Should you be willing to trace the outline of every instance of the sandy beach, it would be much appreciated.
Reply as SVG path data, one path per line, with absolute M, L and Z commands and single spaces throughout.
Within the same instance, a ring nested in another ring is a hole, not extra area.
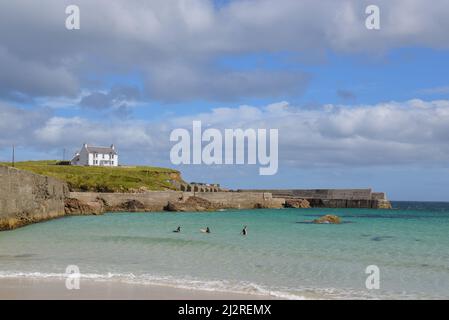
M 48 300 L 58 299 L 67 300 L 257 300 L 274 299 L 269 296 L 239 294 L 174 288 L 165 286 L 132 284 L 115 281 L 104 281 L 82 280 L 79 290 L 69 290 L 65 288 L 65 279 L 35 279 L 10 278 L 6 279 L 0 279 L 0 300 Z

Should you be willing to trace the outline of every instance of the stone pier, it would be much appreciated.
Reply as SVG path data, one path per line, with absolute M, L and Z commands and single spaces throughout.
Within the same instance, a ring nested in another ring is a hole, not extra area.
M 309 201 L 312 207 L 343 208 L 362 208 L 385 209 L 391 209 L 391 203 L 387 198 L 385 193 L 381 192 L 374 192 L 369 188 L 365 189 L 282 189 L 260 190 L 255 189 L 251 190 L 237 190 L 240 192 L 268 192 L 272 194 L 273 198 L 294 199 L 304 199 Z

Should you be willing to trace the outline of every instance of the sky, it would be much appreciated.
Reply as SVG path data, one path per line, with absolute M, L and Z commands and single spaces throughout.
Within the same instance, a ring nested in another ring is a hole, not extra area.
M 16 160 L 62 159 L 64 149 L 68 159 L 85 143 L 118 147 L 121 164 L 166 166 L 181 170 L 185 180 L 219 183 L 228 188 L 369 188 L 386 192 L 391 200 L 449 201 L 449 19 L 449 4 L 444 0 L 427 1 L 421 0 L 340 0 L 233 0 L 167 0 L 29 1 L 17 0 L 0 3 L 0 161 L 10 161 L 12 145 L 16 146 Z M 191 129 L 193 120 L 200 120 L 207 128 L 262 128 L 279 130 L 279 169 L 276 175 L 260 177 L 257 165 L 173 165 L 170 160 L 170 131 L 176 128 Z M 380 30 L 367 30 L 365 8 L 372 3 L 380 7 Z M 67 30 L 65 8 L 73 3 L 80 8 L 80 30 Z

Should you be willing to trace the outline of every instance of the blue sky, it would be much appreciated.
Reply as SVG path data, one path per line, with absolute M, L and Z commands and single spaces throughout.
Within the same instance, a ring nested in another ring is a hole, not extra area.
M 204 99 L 168 102 L 146 99 L 132 111 L 132 118 L 156 119 L 175 114 L 179 116 L 192 115 L 219 107 L 231 107 L 241 105 L 263 106 L 285 100 L 302 107 L 312 107 L 327 104 L 343 104 L 348 106 L 362 104 L 373 104 L 392 101 L 403 101 L 411 99 L 435 100 L 448 98 L 449 90 L 436 90 L 447 86 L 448 80 L 449 61 L 447 51 L 424 48 L 400 48 L 378 57 L 371 57 L 365 54 L 359 55 L 344 55 L 327 52 L 324 57 L 312 63 L 298 61 L 287 54 L 257 54 L 225 57 L 217 59 L 216 64 L 229 70 L 243 71 L 266 70 L 275 72 L 281 70 L 306 72 L 310 78 L 306 89 L 294 91 L 288 94 L 271 97 L 261 97 L 243 96 L 237 99 L 228 100 L 214 99 Z M 140 75 L 136 73 L 123 75 L 107 75 L 99 80 L 104 84 L 96 89 L 108 91 L 115 86 L 130 86 L 142 89 L 144 85 Z M 76 104 L 71 108 L 56 109 L 56 115 L 67 116 L 75 116 L 81 114 L 85 117 L 93 119 L 103 118 L 104 114 L 95 110 L 80 110 Z M 34 107 L 34 102 L 23 106 Z
M 18 160 L 61 158 L 63 148 L 71 155 L 84 143 L 108 145 L 114 143 L 120 151 L 121 163 L 172 166 L 169 159 L 170 143 L 168 137 L 172 129 L 199 120 L 218 128 L 277 128 L 280 133 L 279 173 L 274 176 L 258 176 L 258 166 L 179 166 L 186 180 L 216 182 L 232 188 L 344 188 L 367 187 L 386 192 L 394 200 L 449 200 L 449 139 L 449 61 L 446 17 L 449 9 L 443 1 L 436 1 L 430 9 L 424 1 L 377 1 L 381 9 L 381 30 L 367 30 L 364 26 L 366 1 L 327 2 L 320 7 L 315 1 L 264 0 L 224 1 L 192 0 L 167 2 L 155 0 L 144 6 L 138 2 L 102 1 L 78 1 L 82 15 L 81 30 L 68 31 L 63 26 L 65 2 L 42 1 L 41 19 L 34 15 L 37 5 L 22 1 L 0 4 L 0 64 L 2 71 L 0 78 L 0 161 L 10 159 L 12 143 L 16 145 Z M 96 12 L 102 11 L 102 19 L 97 19 Z

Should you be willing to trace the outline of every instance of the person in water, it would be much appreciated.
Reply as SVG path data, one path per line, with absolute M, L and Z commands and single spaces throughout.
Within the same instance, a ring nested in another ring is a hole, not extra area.
M 243 230 L 241 232 L 242 235 L 245 236 L 247 235 L 247 226 L 244 226 Z
M 181 228 L 179 225 L 176 230 L 173 230 L 173 232 L 178 233 L 180 233 L 181 229 Z
M 210 233 L 210 231 L 209 227 L 206 227 L 206 229 L 201 229 L 201 232 L 206 233 Z

